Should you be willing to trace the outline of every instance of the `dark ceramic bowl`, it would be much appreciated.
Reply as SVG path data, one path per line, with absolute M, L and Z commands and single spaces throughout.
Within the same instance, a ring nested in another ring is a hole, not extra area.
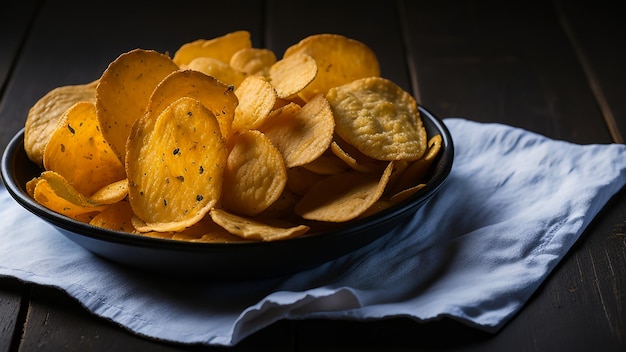
M 196 243 L 146 237 L 99 228 L 73 220 L 47 209 L 36 202 L 25 191 L 26 182 L 40 174 L 41 170 L 27 158 L 23 145 L 23 129 L 12 139 L 3 154 L 1 168 L 2 178 L 11 196 L 23 207 L 52 225 L 63 235 L 97 255 L 119 264 L 145 271 L 166 274 L 188 274 L 216 279 L 237 280 L 263 278 L 289 274 L 316 266 L 349 253 L 385 235 L 394 225 L 411 215 L 439 190 L 448 176 L 452 166 L 454 154 L 453 142 L 445 125 L 425 108 L 420 107 L 421 115 L 429 136 L 439 133 L 442 137 L 442 149 L 434 166 L 432 174 L 426 186 L 402 202 L 374 215 L 347 223 L 329 232 L 313 233 L 289 240 L 269 242 L 221 243 Z

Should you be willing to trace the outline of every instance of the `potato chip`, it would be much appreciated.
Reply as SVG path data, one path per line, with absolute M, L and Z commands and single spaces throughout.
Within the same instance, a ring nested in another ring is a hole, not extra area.
M 316 78 L 298 94 L 307 102 L 318 94 L 325 94 L 330 88 L 343 85 L 357 79 L 381 75 L 378 60 L 374 52 L 362 42 L 336 34 L 323 33 L 309 36 L 288 48 L 283 55 L 283 59 L 301 53 L 306 53 L 315 59 L 318 68 Z
M 264 134 L 256 130 L 249 130 L 237 135 L 234 146 L 228 157 L 224 177 L 222 200 L 224 207 L 237 213 L 250 216 L 258 214 L 268 208 L 274 201 L 280 197 L 286 185 L 287 175 L 282 155 Z
M 138 231 L 179 231 L 199 221 L 218 200 L 222 191 L 223 171 L 226 163 L 227 151 L 217 120 L 211 111 L 202 105 L 199 101 L 189 97 L 183 97 L 172 103 L 154 121 L 148 121 L 149 115 L 143 116 L 134 126 L 128 142 L 126 167 L 129 183 L 129 199 L 136 217 L 134 222 Z
M 357 80 L 341 86 L 330 89 L 326 96 L 332 108 L 336 124 L 336 133 L 347 142 L 351 144 L 364 154 L 377 160 L 417 160 L 423 155 L 426 149 L 427 137 L 415 99 L 409 94 L 390 80 L 378 77 L 371 77 Z
M 406 188 L 398 192 L 391 196 L 389 200 L 392 204 L 396 204 L 406 199 L 414 194 L 426 186 L 426 184 L 422 183 L 408 188 Z
M 107 185 L 125 178 L 124 166 L 118 158 L 102 135 L 96 114 L 96 110 L 93 102 L 78 102 L 68 109 L 52 134 L 44 151 L 43 164 L 46 170 L 58 172 L 79 192 L 84 195 L 89 196 L 97 190 Z
M 107 207 L 107 204 L 101 204 L 93 201 L 89 198 L 80 193 L 74 188 L 58 173 L 51 171 L 45 171 L 34 181 L 33 192 L 33 197 L 36 201 L 49 209 L 66 216 L 82 221 L 84 219 L 83 215 L 101 211 Z
M 71 85 L 54 88 L 37 101 L 29 110 L 25 124 L 24 133 L 24 148 L 29 159 L 38 165 L 43 167 L 43 155 L 45 147 L 49 139 L 66 110 L 76 103 L 82 101 L 95 102 L 95 92 L 98 81 L 97 80 L 87 84 Z
M 395 204 L 391 202 L 391 201 L 383 199 L 379 199 L 364 212 L 357 217 L 359 219 L 371 216 L 389 208 Z
M 272 202 L 270 206 L 258 214 L 256 215 L 261 218 L 281 218 L 285 219 L 292 218 L 296 215 L 292 212 L 295 206 L 300 197 L 286 187 L 285 187 L 279 198 Z
M 231 133 L 233 120 L 235 115 L 235 110 L 238 104 L 238 100 L 234 92 L 234 87 L 226 85 L 214 77 L 210 76 L 198 71 L 190 70 L 180 70 L 172 73 L 163 79 L 154 90 L 153 94 L 150 98 L 147 110 L 147 121 L 155 121 L 157 116 L 174 101 L 182 97 L 190 97 L 199 100 L 205 107 L 209 109 L 218 120 L 222 136 L 227 139 Z
M 290 56 L 286 57 L 272 65 L 269 71 L 269 80 L 276 90 L 278 98 L 286 99 L 300 92 L 315 79 L 318 69 L 315 59 L 309 55 L 303 52 L 299 52 Z
M 315 184 L 311 188 L 296 205 L 295 212 L 306 219 L 319 221 L 336 222 L 344 222 L 354 219 L 369 209 L 382 196 L 393 168 L 392 160 L 382 174 L 372 173 L 364 173 L 352 170 L 336 175 L 330 176 Z
M 215 208 L 210 211 L 211 218 L 218 224 L 223 227 L 231 233 L 246 239 L 262 241 L 270 241 L 290 239 L 302 235 L 308 231 L 309 227 L 305 225 L 272 225 L 230 213 L 222 209 Z
M 96 202 L 106 204 L 111 204 L 116 203 L 124 199 L 128 194 L 128 179 L 124 179 L 105 186 L 98 190 L 89 197 Z
M 394 193 L 397 193 L 415 186 L 426 181 L 425 178 L 433 162 L 437 156 L 441 147 L 442 138 L 439 134 L 430 138 L 428 142 L 428 148 L 423 157 L 413 162 L 403 171 L 394 184 L 392 188 Z
M 230 60 L 229 64 L 234 68 L 249 75 L 257 75 L 265 77 L 269 77 L 269 69 L 277 60 L 275 53 L 271 50 L 263 48 L 244 48 L 234 53 Z
M 386 166 L 385 162 L 377 160 L 367 156 L 362 153 L 352 145 L 344 141 L 340 137 L 336 136 L 330 147 L 331 152 L 351 168 L 357 171 L 366 172 L 375 172 L 381 170 Z
M 168 56 L 152 50 L 135 49 L 121 55 L 109 64 L 100 79 L 96 89 L 96 106 L 97 114 L 103 135 L 110 144 L 121 161 L 124 157 L 126 141 L 133 123 L 144 113 L 150 97 L 157 84 L 164 78 L 178 68 Z
M 231 127 L 235 131 L 244 131 L 248 129 L 258 129 L 268 118 L 276 102 L 277 98 L 276 92 L 271 84 L 265 78 L 258 76 L 248 76 L 235 91 L 235 95 L 237 96 L 239 103 L 235 110 L 235 116 Z
M 325 178 L 325 176 L 311 171 L 306 169 L 302 167 L 296 167 L 287 169 L 287 173 L 288 177 L 287 182 L 287 188 L 296 194 L 300 196 L 304 195 L 313 185 Z
M 174 54 L 173 61 L 181 67 L 189 63 L 194 59 L 198 57 L 209 57 L 217 59 L 225 63 L 229 63 L 232 56 L 238 51 L 252 46 L 249 32 L 241 30 L 226 34 L 222 36 L 207 40 L 205 39 L 199 39 L 182 45 Z
M 333 175 L 341 173 L 347 171 L 350 167 L 342 160 L 332 153 L 327 151 L 320 156 L 314 160 L 306 164 L 303 164 L 302 167 L 308 170 L 321 175 Z
M 93 217 L 89 223 L 94 226 L 122 232 L 131 233 L 135 232 L 132 222 L 133 212 L 129 202 L 124 200 L 111 205 Z
M 210 216 L 205 216 L 202 220 L 180 232 L 173 232 L 171 239 L 175 240 L 191 242 L 214 243 L 222 243 L 245 242 L 246 240 L 238 236 L 232 234 L 214 222 Z
M 265 133 L 272 142 L 280 151 L 288 168 L 299 166 L 309 163 L 321 156 L 327 149 L 332 141 L 335 125 L 334 118 L 328 102 L 322 95 L 318 95 L 301 108 L 296 103 L 289 104 L 277 111 L 260 130 Z
M 208 75 L 216 78 L 227 85 L 232 85 L 237 88 L 246 77 L 246 74 L 217 59 L 209 57 L 199 57 L 192 60 L 189 64 L 185 66 L 185 69 L 190 69 L 202 72 Z

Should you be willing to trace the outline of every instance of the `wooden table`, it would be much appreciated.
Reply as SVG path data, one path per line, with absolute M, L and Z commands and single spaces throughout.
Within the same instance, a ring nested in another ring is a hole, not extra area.
M 271 48 L 277 53 L 310 34 L 332 31 L 367 43 L 378 55 L 383 75 L 413 93 L 419 102 L 442 118 L 456 116 L 482 122 L 500 122 L 579 144 L 623 142 L 626 135 L 626 43 L 624 13 L 614 2 L 598 0 L 582 4 L 563 0 L 536 2 L 470 1 L 344 1 L 330 0 L 304 1 L 220 1 L 146 2 L 143 6 L 129 0 L 93 2 L 53 0 L 26 1 L 4 0 L 0 5 L 0 148 L 4 149 L 10 138 L 23 126 L 29 107 L 49 90 L 60 85 L 85 83 L 97 78 L 117 55 L 137 47 L 172 53 L 183 43 L 200 38 L 212 38 L 241 28 L 251 32 L 254 46 Z M 280 321 L 247 338 L 232 350 L 240 351 L 267 348 L 276 351 L 361 350 L 566 351 L 625 351 L 626 343 L 626 194 L 623 189 L 599 214 L 572 249 L 518 315 L 494 336 L 448 320 L 422 324 L 404 318 L 369 323 L 319 320 L 300 321 Z M 61 350 L 196 350 L 202 348 L 168 344 L 142 338 L 91 314 L 65 294 L 54 289 L 26 284 L 11 278 L 0 278 L 0 351 Z

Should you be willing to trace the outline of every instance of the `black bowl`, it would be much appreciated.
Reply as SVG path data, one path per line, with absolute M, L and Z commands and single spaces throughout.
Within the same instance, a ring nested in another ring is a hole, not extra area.
M 52 225 L 64 236 L 97 255 L 119 264 L 151 273 L 200 276 L 216 279 L 227 280 L 259 279 L 289 274 L 311 268 L 354 251 L 385 235 L 392 227 L 412 214 L 440 189 L 450 172 L 454 155 L 453 143 L 448 130 L 441 120 L 420 105 L 421 115 L 429 136 L 442 134 L 442 148 L 426 186 L 410 197 L 396 205 L 369 217 L 347 223 L 331 231 L 307 234 L 293 239 L 270 242 L 218 243 L 196 243 L 146 237 L 100 228 L 76 221 L 49 210 L 32 199 L 25 190 L 25 183 L 43 171 L 27 158 L 23 145 L 23 130 L 13 137 L 5 150 L 2 158 L 1 171 L 2 178 L 11 196 L 23 207 Z

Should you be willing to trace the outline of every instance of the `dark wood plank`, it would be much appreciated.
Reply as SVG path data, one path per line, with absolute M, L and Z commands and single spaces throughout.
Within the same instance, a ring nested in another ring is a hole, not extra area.
M 593 89 L 594 95 L 611 131 L 614 142 L 623 143 L 626 136 L 626 101 L 623 94 L 626 89 L 626 70 L 620 69 L 626 60 L 626 26 L 624 19 L 626 11 L 620 3 L 607 0 L 579 2 L 565 1 L 561 0 L 556 2 L 564 30 L 569 37 L 583 67 L 590 85 Z
M 26 39 L 31 24 L 35 17 L 41 1 L 29 1 L 7 0 L 0 3 L 0 49 L 0 89 L 0 109 L 2 109 L 4 94 L 15 63 L 19 57 L 20 51 L 22 44 Z M 4 150 L 4 148 L 12 136 L 14 131 L 17 127 L 17 124 L 11 124 L 11 128 L 4 128 L 0 129 L 0 150 Z
M 453 2 L 403 1 L 403 6 L 406 17 L 408 35 L 422 103 L 442 117 L 455 116 L 485 122 L 498 122 L 520 127 L 555 138 L 579 143 L 606 142 L 611 140 L 583 71 L 568 40 L 559 23 L 555 9 L 550 2 L 527 2 L 473 1 Z
M 22 306 L 28 299 L 28 286 L 21 283 L 15 279 L 9 278 L 0 278 L 0 351 L 9 351 L 17 345 L 14 345 L 15 337 L 20 335 L 23 323 Z

